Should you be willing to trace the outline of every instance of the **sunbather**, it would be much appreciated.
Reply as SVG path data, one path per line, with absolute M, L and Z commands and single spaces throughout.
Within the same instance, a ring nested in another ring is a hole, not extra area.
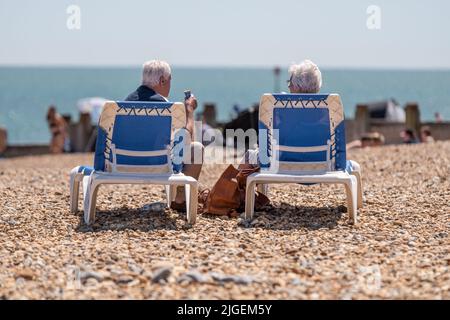
M 144 63 L 143 68 L 142 84 L 124 100 L 129 101 L 168 101 L 168 97 L 171 89 L 171 69 L 168 63 L 164 61 L 153 60 Z M 184 174 L 198 179 L 201 171 L 203 160 L 203 154 L 204 146 L 199 142 L 191 142 L 191 154 L 190 159 L 185 157 L 183 171 Z M 193 139 L 194 117 L 194 112 L 197 107 L 197 102 L 196 97 L 192 96 L 185 101 L 186 113 L 187 119 L 185 129 L 190 133 L 191 139 Z M 184 211 L 186 206 L 185 200 L 184 187 L 178 187 L 175 201 L 171 203 L 171 208 L 177 210 Z
M 55 154 L 64 152 L 67 136 L 67 124 L 63 117 L 56 111 L 56 107 L 52 105 L 49 108 L 47 114 L 47 120 L 52 137 L 50 143 L 50 152 Z
M 413 130 L 411 129 L 405 129 L 407 130 L 403 130 L 400 134 L 400 136 L 405 144 L 415 144 L 419 142 L 417 139 L 415 134 Z
M 422 143 L 430 143 L 435 142 L 435 140 L 432 135 L 430 127 L 426 126 L 425 126 L 421 128 L 420 133 L 420 138 Z
M 346 148 L 349 150 L 355 148 L 375 147 L 384 145 L 385 141 L 384 137 L 381 133 L 377 132 L 369 132 L 362 135 L 361 139 L 353 141 L 347 144 Z
M 290 78 L 287 83 L 290 93 L 317 93 L 320 91 L 322 84 L 322 79 L 321 72 L 318 67 L 315 63 L 309 60 L 305 60 L 299 64 L 294 64 L 290 66 L 289 71 Z M 258 150 L 257 149 L 253 150 L 248 150 L 241 161 L 241 164 L 239 165 L 239 169 L 251 168 L 255 167 L 258 163 Z

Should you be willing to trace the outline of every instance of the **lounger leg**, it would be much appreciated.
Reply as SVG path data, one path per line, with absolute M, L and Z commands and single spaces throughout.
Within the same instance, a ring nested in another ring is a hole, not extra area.
M 92 174 L 83 178 L 83 182 L 84 204 L 84 220 L 87 225 L 89 225 L 95 222 L 96 205 L 96 201 L 99 184 L 95 180 L 95 174 Z
M 75 213 L 78 211 L 78 205 L 79 189 L 79 185 L 82 178 L 82 174 L 78 173 L 79 167 L 76 167 L 71 170 L 70 177 L 70 212 Z
M 362 208 L 363 206 L 363 198 L 362 185 L 361 176 L 360 172 L 353 172 L 355 173 L 351 173 L 356 177 L 357 181 L 357 204 L 358 208 Z
M 350 174 L 350 179 L 345 185 L 346 190 L 347 204 L 349 216 L 353 224 L 357 224 L 357 180 L 355 176 L 351 175 Z
M 255 193 L 255 185 L 256 183 L 248 178 L 247 183 L 246 189 L 245 204 L 245 219 L 248 220 L 252 219 L 254 211 Z
M 186 184 L 185 186 L 186 206 L 187 220 L 189 224 L 195 224 L 196 220 L 197 211 L 198 193 L 198 187 L 197 183 L 194 183 L 190 184 Z
M 258 184 L 257 186 L 257 190 L 258 192 L 263 194 L 267 196 L 268 196 L 268 184 Z
M 167 206 L 169 209 L 171 202 L 175 199 L 176 193 L 176 185 L 165 185 L 166 198 L 167 202 Z
M 361 168 L 359 164 L 356 161 L 350 160 L 352 168 L 352 172 L 349 173 L 353 175 L 357 178 L 358 192 L 358 208 L 362 208 L 363 204 L 363 198 L 362 179 Z

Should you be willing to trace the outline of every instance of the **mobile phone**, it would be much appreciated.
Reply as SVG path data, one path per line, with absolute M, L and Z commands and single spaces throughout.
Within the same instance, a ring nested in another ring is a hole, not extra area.
M 185 100 L 189 99 L 191 96 L 192 95 L 190 90 L 185 90 L 184 93 L 185 96 Z

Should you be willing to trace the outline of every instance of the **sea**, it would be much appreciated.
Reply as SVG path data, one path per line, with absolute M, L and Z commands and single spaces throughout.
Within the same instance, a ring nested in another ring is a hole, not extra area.
M 89 97 L 101 97 L 113 100 L 122 100 L 139 86 L 141 78 L 141 68 L 135 67 L 0 67 L 0 126 L 8 130 L 8 144 L 43 144 L 49 142 L 50 136 L 46 120 L 46 112 L 49 105 L 55 105 L 61 114 L 71 114 L 73 121 L 78 121 L 77 101 Z M 450 120 L 450 70 L 370 70 L 348 69 L 322 69 L 323 86 L 321 93 L 340 93 L 343 102 L 346 118 L 353 118 L 356 104 L 383 100 L 393 98 L 402 106 L 408 102 L 418 102 L 422 120 L 434 120 L 434 112 L 439 112 L 444 120 Z M 244 110 L 258 102 L 262 94 L 274 92 L 287 91 L 288 70 L 283 70 L 277 78 L 272 68 L 240 68 L 172 67 L 172 86 L 170 96 L 170 101 L 183 101 L 183 90 L 190 89 L 200 102 L 197 112 L 201 112 L 205 103 L 216 103 L 218 121 L 227 121 L 236 116 L 238 110 Z

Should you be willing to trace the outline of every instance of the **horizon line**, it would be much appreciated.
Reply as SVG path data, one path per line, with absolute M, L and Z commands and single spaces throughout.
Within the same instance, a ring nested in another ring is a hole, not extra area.
M 65 69 L 81 68 L 84 69 L 139 69 L 143 66 L 139 64 L 90 64 L 4 64 L 0 63 L 0 68 L 42 68 Z M 450 67 L 407 67 L 399 66 L 401 67 L 379 66 L 321 66 L 322 70 L 338 71 L 342 70 L 349 71 L 450 71 Z M 289 64 L 283 65 L 234 65 L 199 65 L 193 64 L 189 65 L 185 64 L 170 64 L 171 68 L 188 69 L 261 69 L 272 70 L 277 67 L 288 70 Z

